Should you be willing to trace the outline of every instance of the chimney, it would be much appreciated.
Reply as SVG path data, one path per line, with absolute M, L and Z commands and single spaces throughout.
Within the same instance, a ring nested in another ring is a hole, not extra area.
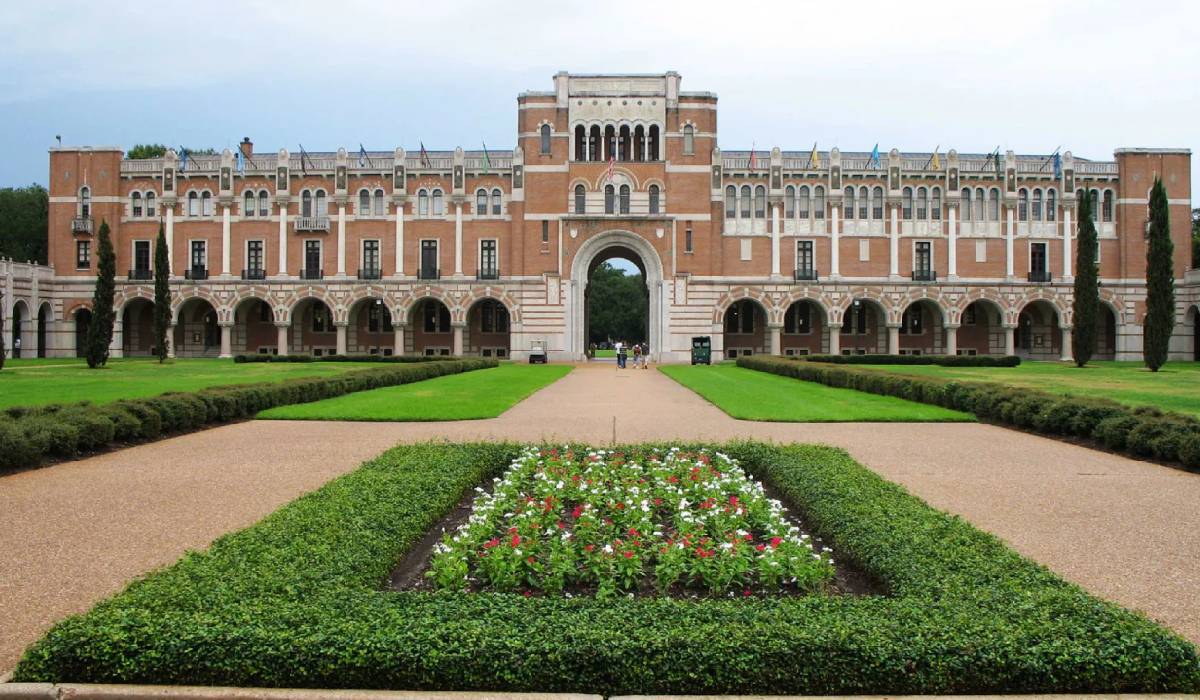
M 249 158 L 252 156 L 253 150 L 253 144 L 249 138 L 250 137 L 244 137 L 239 146 L 241 152 L 244 157 Z

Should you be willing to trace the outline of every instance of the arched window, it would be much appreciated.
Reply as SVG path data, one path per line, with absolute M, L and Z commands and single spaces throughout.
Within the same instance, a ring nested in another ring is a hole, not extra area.
M 755 218 L 765 218 L 766 214 L 766 190 L 764 186 L 759 185 L 755 187 L 754 214 Z
M 971 201 L 972 191 L 968 188 L 963 188 L 960 197 L 961 197 L 960 206 L 963 221 L 971 221 L 972 219 Z
M 695 131 L 693 126 L 689 124 L 684 126 L 683 133 L 683 155 L 690 155 L 694 154 L 694 135 Z
M 751 187 L 748 185 L 741 186 L 739 214 L 740 218 L 749 219 L 751 214 Z
M 358 209 L 358 216 L 369 216 L 371 212 L 371 200 L 369 191 L 365 188 L 360 190 L 359 194 Z
M 632 144 L 633 148 L 632 155 L 632 160 L 637 161 L 643 161 L 645 154 L 645 145 L 646 141 L 645 134 L 645 127 L 640 124 L 634 127 Z
M 1034 221 L 1043 221 L 1043 193 L 1041 189 L 1033 189 L 1031 203 L 1031 219 Z
M 932 187 L 931 192 L 930 215 L 932 220 L 937 221 L 941 221 L 942 211 L 942 195 L 939 187 Z
M 986 200 L 985 191 L 981 188 L 977 188 L 975 192 L 974 207 L 974 214 L 973 219 L 976 221 L 981 222 L 985 221 L 985 210 Z
M 852 220 L 855 216 L 855 189 L 852 187 L 846 187 L 844 190 L 844 209 L 843 218 L 847 220 Z
M 188 195 L 188 216 L 200 216 L 200 211 L 199 194 L 195 191 L 190 191 Z
M 599 125 L 593 125 L 590 129 L 588 147 L 591 161 L 599 161 L 602 159 L 600 150 L 601 142 L 601 129 Z
M 423 189 L 418 191 L 418 216 L 424 217 L 429 215 L 429 196 L 427 191 Z
M 581 215 L 586 213 L 586 191 L 584 185 L 578 183 L 574 189 L 574 214 Z
M 788 185 L 785 189 L 784 203 L 785 209 L 784 214 L 785 218 L 790 219 L 795 216 L 796 195 L 794 186 Z
M 1103 195 L 1102 216 L 1103 222 L 1110 223 L 1113 221 L 1114 209 L 1114 196 L 1112 190 L 1105 190 Z
M 650 185 L 649 190 L 649 214 L 658 214 L 660 205 L 660 190 L 658 185 Z
M 801 219 L 808 219 L 811 209 L 810 196 L 810 189 L 806 186 L 800 186 L 798 193 L 797 217 Z
M 924 187 L 919 187 L 916 192 L 916 219 L 924 221 L 928 218 L 928 199 L 927 189 Z
M 605 214 L 616 214 L 615 189 L 611 184 L 605 186 L 604 194 L 605 192 Z
M 83 218 L 89 218 L 91 213 L 91 199 L 90 188 L 86 186 L 79 189 L 79 216 Z
M 540 128 L 540 147 L 542 155 L 547 155 L 551 153 L 551 128 L 549 124 L 543 124 Z
M 1046 220 L 1051 222 L 1056 221 L 1057 215 L 1057 199 L 1056 190 L 1050 187 L 1046 192 Z
M 631 133 L 629 125 L 622 125 L 618 131 L 617 154 L 617 160 L 622 161 L 628 161 L 632 160 L 630 156 L 631 148 Z
M 816 220 L 824 220 L 826 211 L 826 202 L 825 191 L 823 187 L 819 185 L 814 188 L 814 194 L 813 215 Z
M 660 131 L 658 125 L 651 125 L 649 129 L 648 146 L 648 160 L 653 161 L 659 160 L 659 147 Z
M 884 216 L 884 191 L 882 187 L 878 186 L 873 188 L 872 199 L 872 218 L 875 220 L 883 220 Z
M 476 216 L 486 216 L 488 212 L 488 196 L 486 190 L 482 189 L 478 189 L 476 195 L 476 201 L 475 208 Z
M 130 197 L 131 203 L 131 216 L 140 218 L 142 215 L 142 194 L 136 191 L 131 193 Z
M 728 185 L 725 190 L 725 219 L 733 219 L 736 217 L 737 201 L 736 188 L 732 185 Z
M 496 188 L 492 190 L 492 213 L 495 217 L 501 215 L 502 211 L 502 193 L 500 189 Z
M 312 196 L 311 192 L 307 190 L 303 190 L 301 193 L 301 211 L 300 213 L 301 217 L 310 217 L 313 215 L 312 204 Z
M 1000 190 L 997 188 L 991 188 L 990 192 L 989 207 L 988 205 L 990 221 L 999 221 L 1000 213 Z
M 1100 222 L 1100 210 L 1101 194 L 1098 189 L 1093 189 L 1090 194 L 1091 210 L 1092 218 L 1094 222 Z
M 374 197 L 374 208 L 373 212 L 375 216 L 385 216 L 385 201 L 384 190 L 380 188 L 375 190 Z
M 152 217 L 156 216 L 156 194 L 152 191 L 147 191 L 145 194 L 145 215 L 148 217 Z
M 586 128 L 582 125 L 576 125 L 574 132 L 574 160 L 578 161 L 582 161 L 586 160 L 586 151 L 587 145 Z
M 621 185 L 620 190 L 620 214 L 630 214 L 630 187 L 627 185 Z
M 1029 220 L 1029 191 L 1023 187 L 1018 190 L 1018 220 L 1023 222 Z
M 201 194 L 202 216 L 212 216 L 213 212 L 213 205 L 211 193 L 206 191 Z
M 432 192 L 432 216 L 443 216 L 445 212 L 444 208 L 443 195 L 442 191 L 439 189 L 434 189 Z
M 910 187 L 904 187 L 902 194 L 902 218 L 905 220 L 911 220 L 913 212 L 913 189 Z
M 258 198 L 259 217 L 263 217 L 270 216 L 269 195 L 266 189 L 259 191 Z
M 869 212 L 869 199 L 868 188 L 864 186 L 859 188 L 857 205 L 858 211 L 858 218 L 861 220 L 866 220 Z
M 256 210 L 256 199 L 254 191 L 245 191 L 244 196 L 242 214 L 247 217 L 251 217 L 255 216 Z
M 315 194 L 315 216 L 322 217 L 327 216 L 327 206 L 326 195 L 323 190 L 317 190 Z

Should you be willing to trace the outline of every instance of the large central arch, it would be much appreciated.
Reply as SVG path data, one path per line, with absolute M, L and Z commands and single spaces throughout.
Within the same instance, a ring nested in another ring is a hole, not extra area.
M 648 293 L 648 333 L 651 361 L 658 362 L 664 349 L 666 318 L 663 290 L 663 269 L 661 259 L 654 247 L 642 237 L 629 231 L 614 230 L 601 233 L 590 238 L 580 246 L 573 259 L 571 269 L 567 326 L 569 355 L 576 360 L 584 360 L 587 341 L 585 302 L 585 289 L 594 266 L 608 257 L 632 256 L 642 270 Z

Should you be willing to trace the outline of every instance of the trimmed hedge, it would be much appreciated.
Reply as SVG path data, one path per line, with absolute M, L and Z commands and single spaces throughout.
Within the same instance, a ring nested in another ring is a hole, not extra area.
M 893 355 L 887 354 L 837 355 L 816 355 L 802 356 L 804 361 L 840 364 L 907 365 L 935 365 L 951 367 L 1017 367 L 1021 361 L 1020 356 L 1010 355 Z
M 897 397 L 971 413 L 982 420 L 1046 434 L 1094 441 L 1111 450 L 1132 456 L 1176 463 L 1190 470 L 1200 470 L 1200 420 L 1186 415 L 1162 411 L 1153 407 L 1132 407 L 1104 399 L 1085 398 L 985 382 L 965 382 L 929 376 L 912 376 L 760 355 L 737 358 L 738 366 L 832 386 Z
M 235 363 L 272 363 L 277 362 L 288 363 L 333 362 L 368 362 L 391 363 L 411 363 L 449 361 L 454 358 L 447 356 L 397 355 L 392 356 L 364 354 L 330 355 L 317 356 L 304 354 L 271 355 L 267 354 L 238 354 L 233 357 Z
M 709 599 L 524 597 L 520 595 L 381 591 L 392 567 L 473 485 L 498 474 L 518 452 L 517 445 L 432 443 L 399 447 L 286 506 L 249 529 L 220 538 L 206 552 L 191 552 L 171 568 L 152 573 L 86 614 L 64 619 L 25 652 L 13 680 L 324 688 L 380 688 L 659 694 L 867 694 L 1195 692 L 1200 689 L 1200 658 L 1191 644 L 1140 615 L 1096 599 L 959 519 L 931 508 L 831 447 L 742 443 L 718 446 L 802 508 L 807 524 L 830 543 L 837 558 L 852 558 L 890 590 L 890 596 Z
M 166 393 L 155 397 L 122 400 L 102 405 L 87 403 L 33 407 L 13 407 L 0 412 L 0 471 L 36 466 L 45 459 L 66 459 L 119 444 L 155 440 L 165 435 L 193 431 L 215 424 L 252 417 L 262 410 L 281 405 L 310 402 L 349 393 L 419 381 L 445 375 L 498 366 L 495 359 L 464 358 L 399 366 L 354 370 L 332 376 L 297 378 L 279 382 L 219 386 L 188 393 Z

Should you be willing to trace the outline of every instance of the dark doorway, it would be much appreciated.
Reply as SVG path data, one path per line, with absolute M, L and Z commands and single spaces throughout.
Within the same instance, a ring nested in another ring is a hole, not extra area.
M 37 357 L 42 358 L 46 358 L 47 334 L 47 324 L 49 320 L 49 311 L 47 305 L 42 305 L 39 309 L 37 321 L 37 327 L 36 331 L 37 337 Z
M 75 339 L 76 357 L 86 357 L 87 335 L 92 319 L 92 313 L 89 309 L 83 308 L 78 310 L 74 313 L 75 329 Z
M 648 338 L 649 297 L 644 266 L 639 256 L 631 250 L 617 245 L 603 252 L 592 262 L 585 291 L 585 325 L 589 344 L 603 349 L 616 342 L 646 345 Z

